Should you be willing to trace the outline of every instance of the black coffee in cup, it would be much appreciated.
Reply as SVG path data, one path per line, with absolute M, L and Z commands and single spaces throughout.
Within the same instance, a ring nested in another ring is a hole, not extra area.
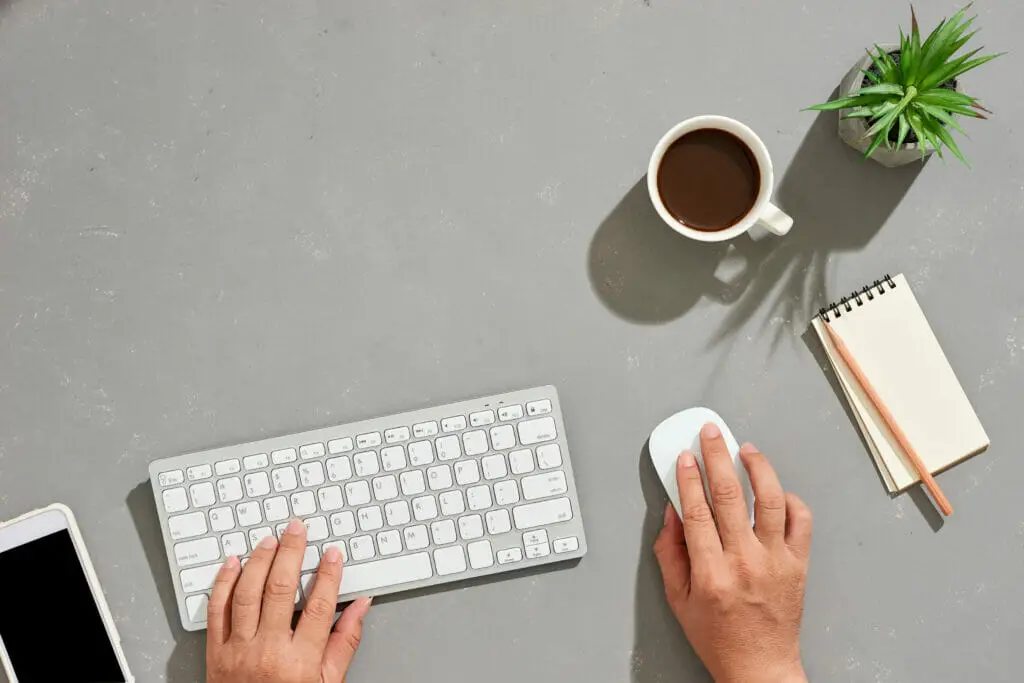
M 703 128 L 686 133 L 668 147 L 658 167 L 657 180 L 658 193 L 665 207 L 678 221 L 693 229 L 712 232 L 727 229 L 741 221 L 755 205 L 760 190 L 761 176 L 759 166 L 753 152 L 741 139 L 723 129 Z

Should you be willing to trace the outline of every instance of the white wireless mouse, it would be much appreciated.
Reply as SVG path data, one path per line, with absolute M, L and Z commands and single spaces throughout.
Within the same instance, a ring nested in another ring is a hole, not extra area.
M 649 440 L 649 450 L 652 462 L 671 502 L 682 520 L 682 512 L 676 475 L 676 463 L 680 454 L 688 449 L 694 453 L 704 478 L 705 489 L 708 500 L 711 501 L 700 445 L 700 432 L 705 423 L 713 423 L 719 427 L 731 456 L 744 493 L 744 497 L 753 522 L 753 509 L 754 497 L 749 477 L 738 456 L 739 445 L 722 418 L 711 409 L 696 407 L 676 413 L 663 421 L 654 429 Z

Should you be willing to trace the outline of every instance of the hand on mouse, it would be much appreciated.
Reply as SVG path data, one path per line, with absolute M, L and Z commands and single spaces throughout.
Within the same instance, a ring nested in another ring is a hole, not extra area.
M 753 528 L 729 451 L 717 427 L 708 423 L 701 431 L 701 449 L 715 513 L 711 512 L 693 452 L 684 452 L 677 461 L 677 477 L 683 514 L 682 523 L 670 504 L 665 511 L 665 524 L 654 546 L 663 577 L 667 599 L 693 648 L 717 683 L 806 683 L 799 650 L 799 638 L 813 521 L 808 507 L 793 494 L 784 492 L 769 461 L 749 443 L 740 448 L 740 457 L 749 474 L 756 499 Z
M 321 561 L 311 595 L 294 631 L 291 627 L 300 570 L 306 546 L 306 528 L 296 519 L 289 524 L 279 543 L 272 535 L 264 538 L 254 550 L 243 570 L 237 557 L 228 557 L 217 576 L 208 605 L 207 632 L 207 683 L 343 683 L 360 641 L 363 619 L 370 606 L 370 599 L 359 599 L 346 608 L 333 631 L 331 627 L 342 575 L 342 557 L 337 548 L 329 548 Z

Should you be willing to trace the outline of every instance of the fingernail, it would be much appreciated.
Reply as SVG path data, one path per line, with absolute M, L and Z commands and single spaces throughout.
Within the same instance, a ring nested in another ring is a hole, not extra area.
M 679 456 L 679 462 L 683 468 L 689 468 L 696 467 L 696 459 L 694 454 L 692 451 L 686 450 Z
M 295 519 L 290 522 L 286 528 L 285 533 L 290 534 L 299 534 L 303 532 L 305 528 L 302 522 L 296 519 Z
M 324 555 L 324 560 L 329 563 L 338 563 L 341 559 L 341 554 L 340 550 L 336 547 L 333 546 L 328 548 Z
M 278 541 L 273 535 L 269 535 L 260 540 L 257 547 L 264 549 L 274 549 L 277 545 Z
M 239 561 L 238 557 L 234 556 L 228 556 L 225 561 L 224 564 L 227 568 L 231 569 L 235 569 L 239 565 Z
M 708 439 L 712 439 L 720 437 L 721 433 L 719 429 L 716 424 L 710 423 L 706 423 L 703 427 L 701 431 L 701 436 Z
M 746 454 L 752 454 L 758 452 L 757 448 L 751 443 L 748 442 L 743 444 L 740 448 L 740 452 Z

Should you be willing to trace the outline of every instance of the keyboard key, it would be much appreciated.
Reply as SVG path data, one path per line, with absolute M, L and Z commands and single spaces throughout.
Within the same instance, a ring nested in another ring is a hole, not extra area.
M 278 540 L 280 540 L 287 529 L 288 523 L 284 522 L 280 522 L 282 523 L 277 524 L 275 528 L 275 534 Z
M 401 473 L 400 477 L 400 481 L 403 494 L 407 496 L 417 495 L 425 491 L 425 482 L 423 472 L 419 470 L 412 470 Z
M 303 487 L 314 487 L 323 484 L 325 481 L 324 469 L 320 462 L 306 462 L 299 465 L 299 475 L 300 481 Z
M 223 532 L 234 528 L 235 524 L 233 513 L 231 507 L 220 507 L 212 509 L 209 513 L 211 531 L 218 532 Z
M 349 542 L 352 560 L 359 561 L 373 558 L 375 554 L 374 544 L 371 536 L 365 535 L 352 538 Z M 344 580 L 344 575 L 353 570 L 347 567 L 343 573 L 343 582 Z
M 405 449 L 401 446 L 392 446 L 381 450 L 381 460 L 383 468 L 385 472 L 394 472 L 405 468 L 406 464 Z
M 483 430 L 474 430 L 463 434 L 462 437 L 466 455 L 471 456 L 481 455 L 489 450 L 487 441 L 486 434 Z
M 290 500 L 294 516 L 306 516 L 315 513 L 317 510 L 315 496 L 313 492 L 308 490 L 291 493 Z
M 480 515 L 467 515 L 469 516 L 460 517 L 458 521 L 459 531 L 461 538 L 465 540 L 469 540 L 479 538 L 484 535 L 483 522 Z
M 273 522 L 284 520 L 290 516 L 287 500 L 282 496 L 278 496 L 263 500 L 263 511 L 266 521 Z
M 359 524 L 360 531 L 374 531 L 380 529 L 384 526 L 382 512 L 380 506 L 371 506 L 360 508 L 357 513 L 357 517 Z
M 217 481 L 217 487 L 218 495 L 221 502 L 226 503 L 234 502 L 243 499 L 243 494 L 242 481 L 237 477 L 231 477 Z
M 577 537 L 566 537 L 554 541 L 553 545 L 554 553 L 560 554 L 578 551 L 579 547 L 579 542 Z
M 269 526 L 264 526 L 249 530 L 248 534 L 250 546 L 255 549 L 261 540 L 266 537 L 274 535 L 273 531 Z
M 212 505 L 216 502 L 216 494 L 212 483 L 208 482 L 192 485 L 189 491 L 193 507 L 204 507 Z
M 494 485 L 494 493 L 498 505 L 510 505 L 519 502 L 520 498 L 517 483 L 513 480 L 500 481 Z
M 295 600 L 297 605 L 304 595 L 307 599 L 311 595 L 312 589 L 316 579 L 316 572 L 309 572 L 300 575 L 300 583 Z
M 196 481 L 209 478 L 213 476 L 213 468 L 208 464 L 204 464 L 190 467 L 186 470 L 188 481 Z
M 389 558 L 368 563 L 346 567 L 343 573 L 339 595 L 360 593 L 384 587 L 428 579 L 433 576 L 429 556 L 426 552 Z
M 352 470 L 351 463 L 348 456 L 341 456 L 326 460 L 328 478 L 333 482 L 346 480 L 352 478 Z
M 427 479 L 431 490 L 435 491 L 450 488 L 453 484 L 451 468 L 447 465 L 438 465 L 427 470 Z
M 432 539 L 435 545 L 444 545 L 456 542 L 456 530 L 455 523 L 451 520 L 440 520 L 442 521 L 432 522 L 430 526 Z
M 465 416 L 454 416 L 452 417 L 446 418 L 441 421 L 441 427 L 443 432 L 450 432 L 459 431 L 465 429 L 467 425 Z
M 380 471 L 380 465 L 376 451 L 365 451 L 355 454 L 353 457 L 354 466 L 357 476 L 364 477 L 375 475 Z
M 409 428 L 404 426 L 386 430 L 384 433 L 384 438 L 386 443 L 391 444 L 409 440 L 410 438 L 410 432 Z
M 241 472 L 241 462 L 237 459 L 226 460 L 215 463 L 215 471 L 218 476 L 224 476 Z
M 522 530 L 570 520 L 573 516 L 571 505 L 568 498 L 561 498 L 522 505 L 514 508 L 513 513 L 516 528 Z
M 506 477 L 508 472 L 504 456 L 500 454 L 495 454 L 481 458 L 481 462 L 484 478 L 488 480 L 500 479 Z
M 204 594 L 192 595 L 186 598 L 186 612 L 193 623 L 202 623 L 207 620 L 208 602 L 208 596 Z
M 406 501 L 401 500 L 385 504 L 385 517 L 389 526 L 399 526 L 407 524 L 411 521 L 411 515 L 409 506 Z
M 484 485 L 469 488 L 466 493 L 469 506 L 470 509 L 476 511 L 486 509 L 492 506 L 492 501 L 489 487 Z
M 254 501 L 247 501 L 236 506 L 235 510 L 239 526 L 251 526 L 263 522 L 259 504 Z
M 552 411 L 552 405 L 550 400 L 545 399 L 537 401 L 526 403 L 527 414 L 530 416 L 536 416 L 548 414 Z
M 365 481 L 356 481 L 345 484 L 345 494 L 349 505 L 354 506 L 363 505 L 371 501 L 369 484 Z
M 321 510 L 327 512 L 342 508 L 344 505 L 341 488 L 338 486 L 329 486 L 318 490 L 317 494 Z
M 245 487 L 247 496 L 252 498 L 259 497 L 266 495 L 270 492 L 270 483 L 269 478 L 266 472 L 258 472 L 247 474 L 244 479 Z
M 518 429 L 520 442 L 525 446 L 527 446 L 546 441 L 554 440 L 557 434 L 553 417 L 545 417 L 539 419 L 520 422 L 517 426 Z
M 164 472 L 158 474 L 158 483 L 161 487 L 165 487 L 180 484 L 184 482 L 184 474 L 182 470 L 172 470 Z
M 317 442 L 300 446 L 299 454 L 302 459 L 311 459 L 320 458 L 326 455 L 326 451 L 323 443 Z
M 329 537 L 327 519 L 321 515 L 303 520 L 307 531 L 307 542 L 315 542 L 323 540 Z
M 503 421 L 507 421 L 519 419 L 523 417 L 523 409 L 521 405 L 511 405 L 499 408 L 498 413 L 499 420 Z
M 530 559 L 537 559 L 550 555 L 550 549 L 548 543 L 542 543 L 544 544 L 531 545 L 525 546 L 526 557 Z
M 488 533 L 491 535 L 497 535 L 511 531 L 511 521 L 508 511 L 504 509 L 499 509 L 487 512 L 485 516 Z
M 340 551 L 342 557 L 343 563 L 347 563 L 349 558 L 346 545 L 344 541 L 339 540 L 325 543 L 322 546 L 323 553 L 325 554 L 329 548 L 334 547 Z
M 561 466 L 562 460 L 560 448 L 558 444 L 547 444 L 538 447 L 536 450 L 538 466 L 542 469 L 551 469 Z
M 344 437 L 346 438 L 335 439 L 328 442 L 328 450 L 331 455 L 354 450 L 354 441 L 349 437 Z
M 525 477 L 520 482 L 524 499 L 528 501 L 553 496 L 561 495 L 567 492 L 567 486 L 565 474 L 560 471 L 553 472 Z
M 356 447 L 362 449 L 373 448 L 381 445 L 382 441 L 380 432 L 370 432 L 372 433 L 361 434 L 356 437 Z
M 240 557 L 249 552 L 247 547 L 244 533 L 240 531 L 224 535 L 221 540 L 224 557 L 233 556 Z
M 452 547 L 439 549 L 433 552 L 434 560 L 438 575 L 442 576 L 465 572 L 467 568 L 465 553 L 461 546 L 456 545 Z
M 479 467 L 476 460 L 462 460 L 455 463 L 454 468 L 456 480 L 459 485 L 465 485 L 477 483 L 480 479 Z
M 548 541 L 548 536 L 547 531 L 543 529 L 538 529 L 540 530 L 529 531 L 523 534 L 523 545 L 535 545 L 549 542 Z
M 443 461 L 455 459 L 461 456 L 462 454 L 459 440 L 457 436 L 446 436 L 436 439 L 436 445 L 438 458 Z
M 397 530 L 388 530 L 377 533 L 377 544 L 381 556 L 386 556 L 398 554 L 402 551 L 402 547 L 401 536 Z
M 429 543 L 429 538 L 426 526 L 422 525 L 417 525 L 406 528 L 403 533 L 405 540 L 407 549 L 412 550 L 418 550 L 428 547 Z
M 219 559 L 221 548 L 216 538 L 208 537 L 175 544 L 174 549 L 176 562 L 179 567 L 187 567 L 208 562 Z
M 493 410 L 485 410 L 483 411 L 477 412 L 470 414 L 470 425 L 474 427 L 486 426 L 495 423 L 495 415 Z
M 436 501 L 433 496 L 428 495 L 417 498 L 412 501 L 414 518 L 418 521 L 424 521 L 438 517 Z
M 499 564 L 506 564 L 518 562 L 523 559 L 522 551 L 518 548 L 512 548 L 508 549 L 497 551 L 497 559 Z
M 373 479 L 373 490 L 375 499 L 379 501 L 390 500 L 398 496 L 398 486 L 396 477 L 393 475 L 387 475 Z
M 443 493 L 439 495 L 439 501 L 442 515 L 449 516 L 461 514 L 465 511 L 465 502 L 461 490 L 455 490 Z
M 267 454 L 257 454 L 248 456 L 243 459 L 243 465 L 246 470 L 258 469 L 266 467 L 269 465 L 269 460 Z
M 344 511 L 338 513 L 332 514 L 330 518 L 331 528 L 333 536 L 346 536 L 356 532 L 356 527 L 354 514 L 350 511 Z
M 503 426 L 493 427 L 490 430 L 491 443 L 494 450 L 503 450 L 511 448 L 516 445 L 515 432 L 511 425 L 501 425 Z
M 188 496 L 184 488 L 178 487 L 179 488 L 169 489 L 162 492 L 162 497 L 165 510 L 168 513 L 176 513 L 185 510 L 189 507 Z
M 413 426 L 413 434 L 414 438 L 424 438 L 434 436 L 438 434 L 438 423 L 435 421 L 431 421 L 427 422 L 419 423 Z
M 517 475 L 532 472 L 535 468 L 532 452 L 528 449 L 521 450 L 513 451 L 509 454 L 509 462 L 512 473 Z
M 319 566 L 320 558 L 320 554 L 318 548 L 314 545 L 308 545 L 305 550 L 300 571 L 310 571 L 315 569 Z
M 494 557 L 490 542 L 486 540 L 470 543 L 467 548 L 470 566 L 474 569 L 481 569 L 491 567 L 494 563 Z
M 434 461 L 434 454 L 431 442 L 427 441 L 414 442 L 409 444 L 408 449 L 409 460 L 412 466 L 422 466 L 430 464 Z
M 286 448 L 288 449 L 276 450 L 271 453 L 271 459 L 274 464 L 279 465 L 287 464 L 296 461 L 297 457 L 296 449 L 292 448 Z
M 180 572 L 180 582 L 185 593 L 190 593 L 210 590 L 211 589 L 216 576 L 220 569 L 221 563 L 187 569 Z
M 298 482 L 296 476 L 296 472 L 294 467 L 282 467 L 272 471 L 271 476 L 273 483 L 275 492 L 281 492 L 293 490 L 298 487 Z

